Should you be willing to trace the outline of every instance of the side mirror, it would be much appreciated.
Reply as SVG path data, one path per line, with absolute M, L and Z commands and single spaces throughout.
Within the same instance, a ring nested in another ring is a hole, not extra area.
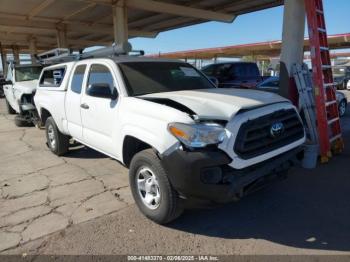
M 216 86 L 218 87 L 219 83 L 218 79 L 215 77 L 209 76 L 211 77 L 208 77 L 211 82 Z
M 114 87 L 112 92 L 109 84 L 107 83 L 94 83 L 96 84 L 89 85 L 87 90 L 87 94 L 90 96 L 102 98 L 105 98 L 115 100 L 118 96 L 117 90 Z
M 7 80 L 3 79 L 4 80 L 0 80 L 0 85 L 12 85 L 13 84 L 11 80 Z

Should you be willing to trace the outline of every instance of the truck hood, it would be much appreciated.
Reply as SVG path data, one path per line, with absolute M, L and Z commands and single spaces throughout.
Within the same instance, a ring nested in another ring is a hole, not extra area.
M 181 91 L 158 93 L 151 94 L 140 96 L 138 97 L 140 98 L 163 104 L 168 104 L 166 100 L 174 101 L 179 104 L 187 108 L 196 114 L 201 119 L 207 119 L 228 120 L 241 110 L 251 109 L 276 103 L 284 102 L 288 102 L 290 101 L 278 95 L 272 93 L 254 90 L 250 90 L 229 88 L 218 88 L 214 89 L 206 89 L 186 91 Z
M 36 89 L 37 88 L 38 80 L 30 80 L 32 81 L 28 81 L 16 82 L 14 88 L 15 89 L 16 89 L 22 93 L 25 94 L 29 94 L 33 93 Z

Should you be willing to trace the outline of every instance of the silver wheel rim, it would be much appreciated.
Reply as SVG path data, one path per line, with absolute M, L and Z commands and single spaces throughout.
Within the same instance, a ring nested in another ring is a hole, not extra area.
M 49 125 L 48 128 L 48 137 L 49 143 L 51 148 L 55 149 L 56 145 L 56 141 L 54 131 L 54 129 L 52 125 Z
M 346 110 L 346 106 L 345 102 L 341 102 L 339 106 L 340 116 L 343 116 L 344 115 Z
M 139 194 L 144 205 L 148 208 L 153 210 L 158 208 L 160 204 L 161 194 L 157 178 L 154 174 L 152 170 L 147 167 L 141 167 L 138 171 L 136 178 L 136 182 L 137 190 Z

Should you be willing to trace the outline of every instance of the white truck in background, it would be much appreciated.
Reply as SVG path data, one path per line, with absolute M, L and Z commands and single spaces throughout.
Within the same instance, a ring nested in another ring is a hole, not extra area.
M 304 127 L 296 109 L 289 101 L 275 94 L 252 90 L 218 88 L 202 73 L 190 65 L 180 61 L 155 59 L 140 57 L 121 56 L 113 58 L 95 58 L 59 64 L 45 68 L 42 73 L 34 100 L 42 122 L 46 128 L 47 143 L 51 151 L 57 155 L 62 155 L 68 152 L 71 138 L 119 161 L 129 168 L 130 187 L 137 206 L 149 218 L 158 223 L 168 223 L 180 215 L 187 202 L 205 201 L 220 203 L 232 201 L 245 194 L 256 184 L 268 176 L 282 173 L 293 165 L 302 151 L 302 146 L 305 141 Z M 55 82 L 55 74 L 62 77 Z
M 10 114 L 18 114 L 15 118 L 15 124 L 18 126 L 24 126 L 36 124 L 38 120 L 36 109 L 33 102 L 34 95 L 38 84 L 38 80 L 42 69 L 42 65 L 17 65 L 13 62 L 9 63 L 5 80 L 3 83 L 3 89 L 6 101 L 7 112 Z

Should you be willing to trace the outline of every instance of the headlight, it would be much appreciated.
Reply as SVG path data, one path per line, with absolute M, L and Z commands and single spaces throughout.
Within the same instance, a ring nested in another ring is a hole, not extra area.
M 224 128 L 220 125 L 211 123 L 199 124 L 169 123 L 168 128 L 169 132 L 177 138 L 181 142 L 188 147 L 193 148 L 202 148 L 208 145 L 218 144 L 222 142 L 226 136 L 226 132 Z

